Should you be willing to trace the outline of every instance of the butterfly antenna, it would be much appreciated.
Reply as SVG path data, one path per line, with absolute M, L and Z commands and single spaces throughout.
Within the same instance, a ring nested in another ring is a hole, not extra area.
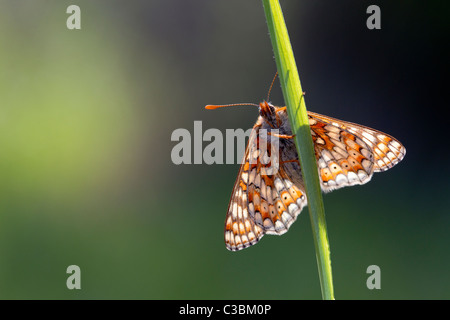
M 259 105 L 252 103 L 237 103 L 235 104 L 217 105 L 207 105 L 206 104 L 205 109 L 212 110 L 219 108 L 226 107 L 243 106 L 254 106 L 259 107 Z
M 273 86 L 278 74 L 278 70 L 275 74 L 275 75 L 273 79 L 269 88 L 269 91 L 268 92 L 266 101 L 269 101 L 270 94 Z

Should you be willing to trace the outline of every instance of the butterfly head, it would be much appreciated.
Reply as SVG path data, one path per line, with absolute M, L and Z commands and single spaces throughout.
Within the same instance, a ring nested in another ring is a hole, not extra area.
M 266 101 L 264 101 L 259 104 L 259 112 L 261 116 L 267 119 L 268 119 L 275 116 L 276 110 L 275 112 L 275 107 Z
M 278 128 L 283 129 L 282 126 L 288 123 L 287 115 L 286 111 L 286 107 L 278 107 L 271 104 L 266 101 L 262 101 L 259 106 L 259 112 L 262 119 L 266 123 L 272 128 Z

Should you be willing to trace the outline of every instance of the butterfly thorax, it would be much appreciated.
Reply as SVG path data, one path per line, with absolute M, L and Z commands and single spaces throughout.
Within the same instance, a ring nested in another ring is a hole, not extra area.
M 278 174 L 282 176 L 291 176 L 291 181 L 299 186 L 303 185 L 301 170 L 298 160 L 298 156 L 294 142 L 290 125 L 286 109 L 286 107 L 278 107 L 264 101 L 260 105 L 260 115 L 255 126 L 257 137 L 258 135 L 256 146 L 259 147 L 266 145 L 272 160 L 276 158 L 275 161 L 282 165 L 279 170 Z M 265 130 L 264 134 L 261 130 Z

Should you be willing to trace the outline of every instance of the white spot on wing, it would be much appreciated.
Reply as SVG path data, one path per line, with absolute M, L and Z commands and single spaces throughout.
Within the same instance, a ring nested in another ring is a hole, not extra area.
M 291 221 L 292 220 L 293 220 L 292 216 L 285 212 L 283 212 L 281 216 L 281 218 L 284 224 L 288 226 L 290 225 Z
M 262 224 L 262 217 L 260 213 L 261 212 L 256 212 L 255 215 L 255 222 L 259 223 L 257 224 Z
M 284 189 L 284 186 L 282 182 L 279 178 L 276 178 L 274 182 L 275 186 L 277 191 L 279 192 Z
M 365 180 L 368 176 L 366 172 L 362 170 L 358 170 L 358 174 L 357 172 L 359 178 L 361 181 Z
M 350 183 L 352 183 L 356 181 L 359 181 L 359 179 L 356 173 L 349 171 L 347 175 L 347 177 Z
M 343 174 L 338 174 L 336 177 L 336 182 L 338 185 L 345 184 L 348 182 L 347 177 Z
M 282 221 L 278 220 L 275 223 L 275 228 L 276 232 L 279 232 L 277 233 L 282 234 L 286 232 L 287 230 L 287 229 L 283 223 Z
M 365 159 L 363 159 L 361 163 L 364 168 L 367 172 L 371 169 L 372 164 L 369 160 Z
M 256 175 L 256 168 L 254 168 L 253 170 L 252 168 L 249 178 L 249 184 L 251 183 L 255 183 L 254 182 Z
M 248 182 L 248 173 L 246 172 L 242 172 L 241 177 L 245 184 L 246 183 Z
M 350 127 L 346 129 L 351 133 L 354 134 L 358 133 L 357 132 L 357 131 L 354 127 Z
M 318 161 L 318 166 L 321 170 L 322 169 L 327 167 L 326 163 L 323 158 L 319 158 Z
M 374 145 L 371 140 L 370 140 L 365 137 L 363 137 L 362 140 L 368 145 L 372 147 L 374 146 Z
M 237 202 L 234 202 L 232 208 L 232 216 L 235 221 L 237 217 L 237 206 L 238 208 Z
M 294 203 L 291 203 L 288 208 L 289 213 L 295 213 L 299 208 L 299 206 Z
M 248 211 L 246 207 L 244 207 L 242 211 L 242 215 L 244 219 L 248 219 Z
M 328 150 L 323 150 L 322 153 L 322 157 L 325 162 L 328 162 L 333 159 L 333 158 L 331 154 Z
M 272 229 L 273 227 L 273 222 L 268 218 L 266 218 L 263 223 L 264 227 L 267 229 Z
M 362 134 L 363 138 L 364 137 L 373 143 L 376 143 L 377 141 L 377 139 L 371 134 L 367 132 L 363 131 Z
M 389 152 L 388 151 L 387 156 L 390 160 L 393 160 L 397 157 L 393 154 L 395 153 Z
M 249 203 L 248 205 L 248 209 L 251 215 L 253 216 L 255 212 L 254 211 L 254 207 L 253 203 Z

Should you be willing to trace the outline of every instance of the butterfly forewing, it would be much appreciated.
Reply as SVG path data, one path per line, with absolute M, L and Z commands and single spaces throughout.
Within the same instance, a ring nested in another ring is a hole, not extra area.
M 261 148 L 259 144 L 268 143 L 267 150 L 275 150 L 269 141 L 261 141 L 258 126 L 252 132 L 246 150 L 243 163 L 240 168 L 230 201 L 226 218 L 225 229 L 225 241 L 227 249 L 234 251 L 243 249 L 258 242 L 264 234 L 275 234 L 280 235 L 286 233 L 306 204 L 306 198 L 304 190 L 293 183 L 281 164 L 276 170 L 272 170 L 274 163 L 261 161 L 265 156 L 258 153 Z
M 331 151 L 342 151 L 342 144 L 343 142 L 351 157 L 354 150 L 361 154 L 363 157 L 356 155 L 360 160 L 360 165 L 365 158 L 374 164 L 370 165 L 365 161 L 363 168 L 365 169 L 369 179 L 363 178 L 361 182 L 364 183 L 369 181 L 372 173 L 388 170 L 401 161 L 404 157 L 406 153 L 405 147 L 395 138 L 383 132 L 361 125 L 336 119 L 326 116 L 311 112 L 307 112 L 310 118 L 310 124 L 314 139 L 314 132 L 325 123 L 326 125 L 325 136 L 329 139 L 320 139 L 315 141 L 315 148 L 320 148 L 320 144 L 325 140 L 327 148 Z
M 225 228 L 225 241 L 227 249 L 234 251 L 243 249 L 258 242 L 264 234 L 264 232 L 261 227 L 256 224 L 254 217 L 249 215 L 249 210 L 254 207 L 254 199 L 249 203 L 249 175 L 251 171 L 250 168 L 250 146 L 256 143 L 256 129 L 254 129 L 250 135 L 243 162 L 240 167 L 230 200 L 226 217 Z M 252 190 L 250 190 L 250 194 L 254 194 Z

